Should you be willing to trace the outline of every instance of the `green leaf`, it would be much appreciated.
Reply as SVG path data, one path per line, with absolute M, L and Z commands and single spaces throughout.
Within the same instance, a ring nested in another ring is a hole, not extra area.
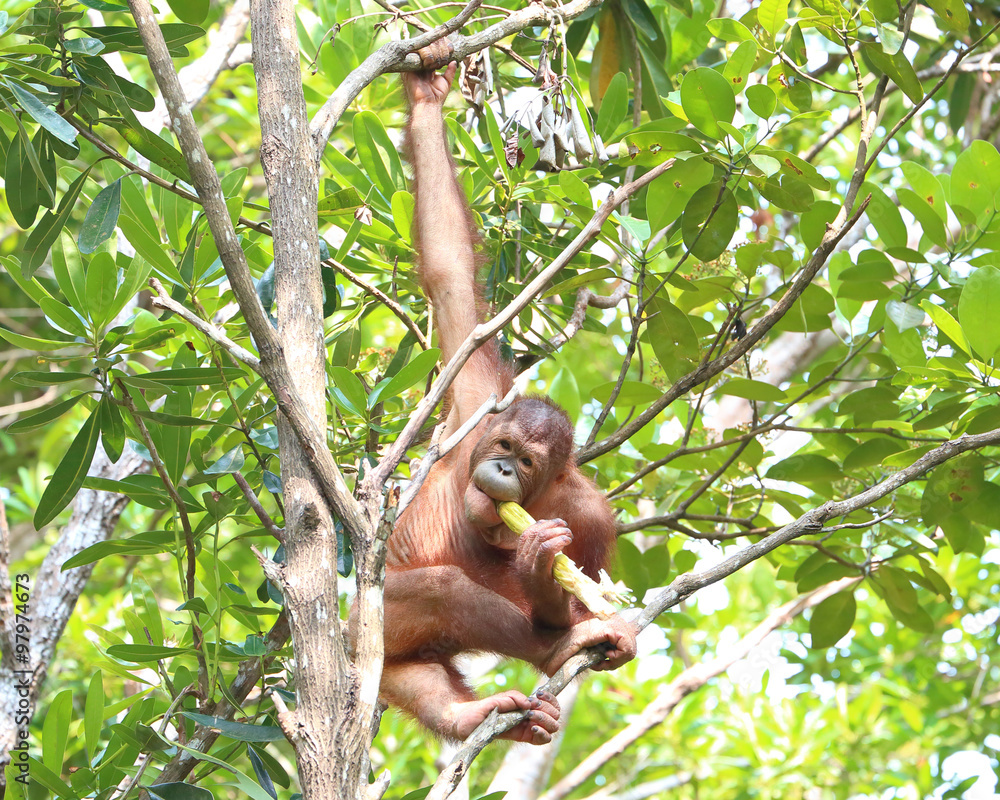
M 136 255 L 131 261 L 125 271 L 124 277 L 115 297 L 112 316 L 116 316 L 139 291 L 146 286 L 152 268 L 151 264 L 140 256 Z M 135 346 L 137 342 L 148 336 L 156 336 L 162 330 L 155 330 L 151 332 L 146 332 L 140 337 L 135 339 L 129 338 L 130 346 Z
M 20 191 L 5 193 L 5 198 L 13 219 L 21 228 L 28 229 L 33 225 L 40 206 L 50 207 L 54 205 L 51 187 L 55 186 L 55 157 L 48 148 L 45 149 L 44 162 L 39 162 L 39 157 L 26 133 L 19 131 L 12 139 L 6 154 L 6 162 L 4 166 L 4 177 L 5 185 L 19 187 Z M 32 158 L 37 163 L 38 169 L 33 168 Z M 45 181 L 36 173 L 41 173 Z
M 666 297 L 664 292 L 652 299 L 649 308 L 649 316 L 647 320 L 647 338 L 660 364 L 669 380 L 675 381 L 694 369 L 697 365 L 700 354 L 698 339 L 690 319 Z M 651 292 L 655 288 L 655 284 L 647 282 Z
M 964 334 L 973 349 L 985 362 L 995 357 L 1000 345 L 1000 270 L 987 266 L 976 269 L 970 276 L 962 290 L 958 306 L 959 318 Z
M 766 474 L 766 478 L 801 483 L 810 483 L 814 482 L 829 483 L 842 477 L 840 468 L 828 458 L 814 454 L 804 454 L 792 456 L 772 466 Z
M 149 663 L 195 652 L 191 647 L 172 647 L 160 645 L 138 644 L 120 644 L 110 646 L 107 651 L 108 655 L 114 658 L 134 663 Z
M 581 406 L 581 400 L 579 388 L 574 373 L 565 367 L 561 367 L 549 386 L 548 397 L 558 404 L 568 415 L 572 423 L 576 422 L 579 417 Z
M 31 777 L 32 782 L 36 782 L 51 792 L 51 796 L 57 798 L 75 798 L 79 796 L 68 784 L 64 782 L 58 774 L 33 757 L 28 756 L 28 773 Z
M 247 754 L 249 758 L 258 782 L 265 791 L 275 800 L 277 800 L 277 791 L 271 778 L 263 758 L 253 746 L 247 746 Z
M 886 314 L 893 323 L 895 324 L 899 331 L 904 331 L 911 328 L 915 328 L 923 324 L 925 317 L 925 313 L 915 306 L 910 304 L 894 300 L 889 300 L 886 305 Z
M 318 206 L 318 212 L 321 216 L 325 215 L 332 216 L 340 214 L 346 214 L 365 204 L 364 199 L 358 190 L 352 186 L 348 188 L 329 193 L 320 198 Z
M 102 329 L 110 319 L 110 313 L 113 309 L 115 296 L 118 286 L 118 270 L 113 258 L 110 254 L 105 252 L 99 254 L 92 259 L 87 270 L 86 287 L 86 296 L 89 316 L 98 329 Z
M 266 726 L 235 722 L 219 717 L 190 712 L 180 712 L 184 716 L 198 724 L 219 731 L 227 737 L 241 741 L 250 742 L 260 742 L 279 741 L 285 738 L 279 726 Z
M 52 372 L 30 371 L 15 373 L 11 378 L 12 383 L 25 386 L 44 386 L 59 385 L 85 379 L 95 379 L 94 374 L 78 372 Z
M 117 463 L 124 449 L 125 443 L 125 427 L 121 412 L 118 406 L 107 397 L 101 406 L 101 416 L 99 421 L 103 447 L 112 463 Z
M 119 481 L 91 476 L 87 476 L 83 484 L 84 488 L 121 494 L 133 501 L 146 507 L 161 510 L 170 506 L 170 499 L 158 477 L 154 476 L 132 476 Z M 145 550 L 142 552 L 160 552 L 159 548 L 154 550 Z M 122 541 L 118 540 L 115 545 L 121 545 Z
M 542 299 L 569 293 L 574 293 L 582 286 L 617 277 L 616 273 L 608 267 L 600 267 L 595 269 L 587 270 L 572 277 L 553 285 L 543 293 Z
M 865 182 L 862 186 L 858 197 L 863 197 L 867 194 L 871 194 L 871 199 L 868 209 L 868 218 L 880 237 L 887 247 L 905 247 L 907 240 L 906 226 L 896 204 L 888 198 L 880 188 L 869 182 Z
M 371 409 L 376 403 L 398 395 L 416 383 L 424 379 L 434 368 L 440 356 L 440 349 L 431 348 L 416 355 L 394 375 L 386 381 L 380 382 L 381 392 L 377 386 L 372 392 L 367 401 L 367 406 Z M 356 395 L 351 398 L 352 402 L 359 397 Z
M 757 21 L 773 38 L 787 20 L 789 0 L 762 0 L 757 13 Z
M 941 526 L 947 530 L 949 519 L 953 517 L 962 517 L 967 505 L 975 502 L 985 485 L 983 458 L 975 454 L 964 454 L 936 468 L 931 474 L 922 492 L 920 511 L 923 521 L 931 528 Z
M 414 195 L 407 191 L 397 191 L 392 195 L 391 206 L 394 224 L 401 239 L 411 241 L 411 229 L 415 205 Z
M 105 55 L 114 52 L 123 51 L 141 54 L 145 53 L 143 44 L 137 29 L 131 26 L 93 26 L 80 29 L 86 34 L 101 40 L 105 45 Z M 184 45 L 204 36 L 204 30 L 198 26 L 181 23 L 164 23 L 159 26 L 171 55 L 184 57 L 188 52 Z M 114 10 L 120 9 L 120 5 L 113 5 Z M 88 0 L 93 4 L 95 0 Z
M 647 242 L 651 235 L 651 228 L 647 220 L 627 215 L 622 215 L 617 211 L 613 211 L 612 216 L 637 242 L 642 243 Z
M 749 107 L 756 114 L 763 119 L 769 118 L 776 108 L 777 98 L 773 90 L 765 84 L 754 84 L 746 88 L 746 95 Z
M 238 473 L 243 467 L 245 463 L 245 458 L 242 449 L 242 444 L 239 444 L 228 451 L 213 464 L 204 470 L 204 474 L 223 474 Z
M 893 55 L 899 51 L 904 41 L 904 36 L 896 26 L 888 23 L 884 24 L 876 19 L 875 26 L 884 51 L 887 55 Z
M 8 433 L 19 433 L 35 429 L 47 425 L 71 409 L 88 394 L 80 394 L 43 408 L 35 413 L 18 419 L 7 427 Z
M 178 274 L 172 258 L 168 250 L 158 236 L 154 238 L 143 225 L 127 213 L 119 216 L 118 226 L 130 244 L 135 248 L 136 252 L 149 262 L 172 282 Z
M 103 672 L 98 668 L 91 678 L 86 697 L 84 712 L 84 735 L 86 750 L 89 759 L 93 759 L 98 751 L 99 739 L 104 717 L 105 699 L 103 685 Z
M 656 231 L 662 230 L 678 218 L 695 192 L 713 179 L 714 167 L 707 159 L 696 157 L 678 161 L 661 176 L 652 182 L 647 192 L 647 209 L 651 228 Z
M 13 94 L 24 110 L 42 127 L 58 139 L 68 144 L 74 144 L 78 133 L 65 119 L 30 92 L 25 89 L 16 81 L 5 82 L 7 87 Z
M 653 41 L 657 40 L 659 35 L 659 24 L 644 0 L 621 0 L 622 7 L 632 22 L 637 32 Z
M 760 381 L 742 378 L 732 378 L 717 389 L 717 393 L 725 395 L 731 395 L 751 400 L 766 402 L 784 402 L 787 398 L 785 392 L 776 386 Z
M 236 367 L 225 367 L 220 369 L 215 367 L 195 367 L 191 368 L 167 369 L 138 376 L 122 376 L 122 381 L 127 384 L 134 380 L 150 381 L 167 386 L 220 386 L 244 377 L 243 371 Z
M 510 169 L 503 154 L 504 150 L 504 143 L 495 114 L 491 105 L 487 104 L 484 109 L 483 117 L 485 118 L 486 127 L 490 145 L 493 151 L 494 160 L 500 167 L 509 186 L 511 182 Z
M 626 76 L 621 71 L 613 76 L 605 92 L 594 128 L 594 132 L 605 142 L 609 141 L 626 115 L 628 106 L 628 96 Z
M 813 610 L 809 625 L 811 640 L 811 648 L 816 649 L 824 649 L 834 645 L 850 632 L 856 617 L 856 603 L 853 592 L 843 591 L 828 598 L 817 605 Z
M 51 251 L 51 265 L 58 285 L 72 308 L 82 316 L 86 316 L 86 309 L 84 305 L 86 277 L 83 261 L 79 250 L 70 233 L 64 230 L 53 244 Z
M 906 445 L 901 440 L 884 437 L 877 437 L 863 442 L 856 448 L 846 455 L 843 460 L 843 468 L 845 473 L 852 474 L 857 470 L 881 464 L 887 457 L 906 449 Z
M 214 795 L 207 789 L 184 782 L 168 782 L 145 787 L 151 797 L 157 800 L 214 800 Z
M 54 519 L 71 501 L 81 486 L 93 459 L 99 437 L 99 429 L 98 422 L 100 407 L 99 405 L 87 419 L 65 453 L 49 481 L 39 501 L 33 520 L 36 529 L 40 529 Z
M 197 25 L 203 22 L 207 16 L 209 9 L 209 0 L 168 0 L 168 5 L 177 17 L 183 22 Z
M 929 4 L 937 15 L 945 30 L 964 35 L 969 29 L 970 17 L 963 0 L 929 0 Z
M 406 189 L 402 168 L 397 150 L 388 137 L 380 119 L 371 111 L 362 111 L 354 117 L 354 135 L 358 159 L 368 175 L 372 178 L 387 202 L 396 191 Z
M 45 713 L 42 723 L 43 764 L 54 773 L 58 774 L 62 772 L 65 750 L 69 734 L 69 728 L 72 717 L 72 689 L 66 689 L 60 693 L 47 704 Z
M 1000 155 L 992 144 L 980 139 L 974 139 L 969 146 L 958 155 L 951 176 L 951 201 L 953 205 L 960 206 L 970 211 L 974 217 L 986 210 L 990 211 L 996 208 L 996 197 L 1000 184 Z
M 731 83 L 720 73 L 708 67 L 700 67 L 692 70 L 685 74 L 680 87 L 681 104 L 689 122 L 702 132 L 714 139 L 724 139 L 724 133 L 717 122 L 721 121 L 732 123 L 736 108 L 735 97 Z
M 50 297 L 43 297 L 39 302 L 40 308 L 54 325 L 67 334 L 83 338 L 88 337 L 88 330 L 85 324 L 70 307 Z
M 911 328 L 900 331 L 894 324 L 885 326 L 882 335 L 885 344 L 896 365 L 900 367 L 909 366 L 924 366 L 927 361 L 920 334 L 916 329 Z
M 727 17 L 723 18 L 717 18 L 708 20 L 706 26 L 711 35 L 723 41 L 732 43 L 746 41 L 754 41 L 753 33 L 740 21 Z
M 56 213 L 48 211 L 31 232 L 24 247 L 22 266 L 22 272 L 25 277 L 31 277 L 42 264 L 74 209 L 84 183 L 94 165 L 91 165 L 72 183 L 61 199 Z
M 93 56 L 99 54 L 104 48 L 103 43 L 99 40 L 92 37 L 85 36 L 72 39 L 64 39 L 63 43 L 67 51 L 76 54 L 88 56 Z
M 712 261 L 724 252 L 729 246 L 738 225 L 738 204 L 732 192 L 727 188 L 723 188 L 720 202 L 720 186 L 716 183 L 711 183 L 696 191 L 685 207 L 681 222 L 684 242 L 694 256 L 702 261 Z
M 148 411 L 137 408 L 136 415 L 154 422 L 160 425 L 179 427 L 211 426 L 221 424 L 216 420 L 206 419 L 188 415 Z
M 971 107 L 973 93 L 978 85 L 977 76 L 973 73 L 959 73 L 952 82 L 952 91 L 948 103 L 948 119 L 952 132 L 958 132 L 966 123 Z
M 20 348 L 34 351 L 45 352 L 56 350 L 77 345 L 76 342 L 43 339 L 21 335 L 0 327 L 0 339 L 3 339 Z
M 729 82 L 735 94 L 741 94 L 747 87 L 747 79 L 753 68 L 757 55 L 757 44 L 752 41 L 744 41 L 739 44 L 723 70 L 723 75 Z
M 882 565 L 874 575 L 874 579 L 882 589 L 886 600 L 889 605 L 905 612 L 913 612 L 918 608 L 919 604 L 916 591 L 906 574 L 903 570 L 887 565 Z
M 624 141 L 627 147 L 621 151 L 619 161 L 623 164 L 634 164 L 638 166 L 653 166 L 682 153 L 702 153 L 702 148 L 695 139 L 686 135 L 670 131 L 648 129 L 635 131 L 626 135 Z
M 92 253 L 105 241 L 112 235 L 117 224 L 121 207 L 121 183 L 120 178 L 106 186 L 96 197 L 88 210 L 80 231 L 78 240 L 80 251 L 86 254 Z
M 590 212 L 594 206 L 589 189 L 583 180 L 572 172 L 563 170 L 558 173 L 559 188 L 563 191 L 560 200 L 567 200 L 571 202 L 584 207 Z
M 890 77 L 912 102 L 919 103 L 923 98 L 924 93 L 920 82 L 912 66 L 902 51 L 898 50 L 891 55 L 876 43 L 862 43 L 862 51 L 868 57 L 878 70 Z
M 334 398 L 346 411 L 366 419 L 367 399 L 367 394 L 361 381 L 352 371 L 343 367 L 335 366 L 330 369 L 330 374 L 335 385 Z
M 915 217 L 923 232 L 930 242 L 945 250 L 948 250 L 948 237 L 943 220 L 931 206 L 915 192 L 905 187 L 898 187 L 896 193 L 898 201 Z
M 967 354 L 972 355 L 972 347 L 958 321 L 942 306 L 934 305 L 928 298 L 920 301 L 920 306 L 930 317 L 940 332 L 946 336 Z

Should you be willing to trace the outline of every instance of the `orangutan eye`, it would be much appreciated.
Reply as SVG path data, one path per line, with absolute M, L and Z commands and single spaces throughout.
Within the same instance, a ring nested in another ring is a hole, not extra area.
M 511 451 L 511 443 L 507 440 L 504 439 L 499 441 L 499 444 L 502 449 L 506 451 Z
M 530 468 L 532 466 L 532 462 L 530 458 L 525 457 L 521 459 L 521 463 L 525 466 Z

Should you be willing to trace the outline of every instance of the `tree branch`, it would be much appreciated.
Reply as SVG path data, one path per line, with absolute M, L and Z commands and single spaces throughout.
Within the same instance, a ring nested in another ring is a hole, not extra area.
M 467 21 L 467 17 L 456 24 L 465 12 L 478 6 L 481 0 L 473 0 L 462 13 L 444 25 L 412 39 L 388 43 L 371 55 L 344 80 L 313 118 L 311 129 L 319 159 L 335 126 L 344 112 L 363 89 L 383 73 L 399 71 L 418 71 L 425 68 L 415 51 L 457 30 Z M 541 3 L 530 3 L 512 13 L 505 19 L 475 34 L 450 36 L 451 60 L 460 61 L 469 55 L 492 45 L 529 27 L 547 23 L 554 14 L 566 23 L 599 4 L 603 0 L 575 0 L 555 8 Z M 449 25 L 455 25 L 451 30 L 446 30 Z
M 211 162 L 185 97 L 149 0 L 129 0 L 129 5 L 149 60 L 151 70 L 163 96 L 195 188 L 203 207 L 226 274 L 261 357 L 261 372 L 281 411 L 288 419 L 310 460 L 326 500 L 343 521 L 353 543 L 361 549 L 374 527 L 352 495 L 326 444 L 325 433 L 317 429 L 297 394 L 281 344 L 258 300 L 244 253 L 238 241 L 226 207 L 218 176 Z
M 965 452 L 1000 443 L 1000 428 L 983 434 L 965 435 L 931 450 L 911 465 L 877 484 L 842 501 L 831 501 L 804 514 L 796 520 L 757 542 L 749 545 L 704 572 L 681 575 L 662 591 L 632 619 L 638 630 L 643 630 L 660 614 L 684 601 L 696 592 L 725 578 L 784 544 L 804 535 L 822 530 L 826 521 L 869 506 L 937 466 Z M 445 800 L 465 775 L 472 762 L 489 742 L 521 721 L 525 714 L 514 712 L 498 715 L 494 712 L 470 736 L 446 768 L 442 771 L 428 796 L 428 800 Z M 604 659 L 603 647 L 595 647 L 582 651 L 571 658 L 548 680 L 542 690 L 558 694 L 576 675 Z
M 236 360 L 242 362 L 259 374 L 261 369 L 260 360 L 247 350 L 230 339 L 217 327 L 211 323 L 203 320 L 183 305 L 172 299 L 160 281 L 156 277 L 151 277 L 148 284 L 155 293 L 151 300 L 153 306 L 168 310 L 182 318 L 220 347 Z
M 557 273 L 599 233 L 603 225 L 623 202 L 657 178 L 673 165 L 674 159 L 669 159 L 653 168 L 635 180 L 619 187 L 611 193 L 570 244 L 543 270 L 494 318 L 478 325 L 456 352 L 413 413 L 404 429 L 376 467 L 365 475 L 365 492 L 376 492 L 390 476 L 465 363 L 475 350 L 493 337 L 535 299 Z
M 518 396 L 518 391 L 515 387 L 499 402 L 494 394 L 442 444 L 437 441 L 443 428 L 443 424 L 437 427 L 430 446 L 425 456 L 421 458 L 417 472 L 413 475 L 400 502 L 398 514 L 402 514 L 405 509 L 415 497 L 434 464 L 453 449 L 488 415 L 501 412 L 509 407 Z
M 684 670 L 660 690 L 656 698 L 629 724 L 597 748 L 551 788 L 540 796 L 539 800 L 562 800 L 612 759 L 620 755 L 642 736 L 663 722 L 685 697 L 704 686 L 710 679 L 721 674 L 734 664 L 744 658 L 773 631 L 784 626 L 807 609 L 814 607 L 824 600 L 857 584 L 862 579 L 851 577 L 831 582 L 775 609 L 756 627 L 723 653 L 706 662 L 694 665 Z
M 231 55 L 244 38 L 249 22 L 250 0 L 235 0 L 216 30 L 209 35 L 210 44 L 203 54 L 179 71 L 179 80 L 184 87 L 188 104 L 193 108 L 204 98 L 223 70 L 232 68 Z M 146 112 L 137 112 L 136 116 L 143 125 L 156 132 L 170 121 L 162 96 L 157 99 L 153 110 Z

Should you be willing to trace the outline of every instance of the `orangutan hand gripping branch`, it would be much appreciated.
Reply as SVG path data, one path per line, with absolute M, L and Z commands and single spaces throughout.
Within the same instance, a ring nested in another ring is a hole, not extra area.
M 456 655 L 472 651 L 487 651 L 522 659 L 549 675 L 583 647 L 605 644 L 608 656 L 600 668 L 615 668 L 635 655 L 634 629 L 619 617 L 599 621 L 552 579 L 553 559 L 562 550 L 592 578 L 608 563 L 615 541 L 615 522 L 604 496 L 575 466 L 571 425 L 564 411 L 543 399 L 525 398 L 484 422 L 432 470 L 420 492 L 401 517 L 389 541 L 385 593 L 385 665 L 381 691 L 385 700 L 416 716 L 423 725 L 447 738 L 464 739 L 493 711 L 528 710 L 527 719 L 504 737 L 536 744 L 547 743 L 558 728 L 559 708 L 554 695 L 527 696 L 513 690 L 479 700 L 455 666 Z M 416 196 L 415 226 L 423 285 L 435 309 L 443 358 L 447 362 L 480 320 L 484 304 L 475 276 L 477 235 L 449 155 L 442 110 L 455 70 L 453 63 L 443 75 L 430 72 L 403 77 L 411 108 L 409 135 Z M 456 429 L 492 395 L 503 396 L 512 386 L 513 372 L 493 342 L 480 348 L 465 365 L 452 387 L 446 427 Z M 499 518 L 496 501 L 516 501 L 538 520 L 518 538 Z

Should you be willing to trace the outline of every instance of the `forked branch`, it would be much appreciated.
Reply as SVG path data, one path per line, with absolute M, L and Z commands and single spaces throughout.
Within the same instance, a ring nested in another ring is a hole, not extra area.
M 663 612 L 677 605 L 701 589 L 725 578 L 781 546 L 799 537 L 822 530 L 825 522 L 869 507 L 906 484 L 922 476 L 935 467 L 966 452 L 1000 444 L 1000 428 L 978 435 L 966 435 L 945 443 L 928 452 L 911 465 L 877 484 L 844 500 L 829 502 L 804 514 L 796 520 L 757 542 L 747 546 L 708 570 L 679 576 L 636 615 L 632 620 L 640 632 Z M 444 800 L 449 797 L 467 772 L 470 765 L 489 742 L 521 721 L 522 713 L 508 713 L 501 715 L 492 714 L 466 741 L 464 745 L 440 774 L 427 800 Z M 578 674 L 603 660 L 605 654 L 600 646 L 582 651 L 568 660 L 546 683 L 541 690 L 557 694 Z

